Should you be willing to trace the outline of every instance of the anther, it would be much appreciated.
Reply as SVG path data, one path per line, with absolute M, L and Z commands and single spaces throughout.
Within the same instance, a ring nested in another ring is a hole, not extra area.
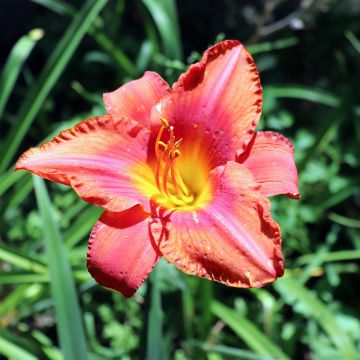
M 163 118 L 160 118 L 161 121 L 164 127 L 167 128 L 169 127 L 169 122 L 166 120 L 168 119 L 166 119 L 162 117 Z
M 165 151 L 167 149 L 167 145 L 162 141 L 158 141 L 158 146 L 160 151 Z
M 185 184 L 175 164 L 177 159 L 182 154 L 178 149 L 183 139 L 176 140 L 174 132 L 174 126 L 170 125 L 166 118 L 160 118 L 162 123 L 155 141 L 155 152 L 156 160 L 155 179 L 157 187 L 160 193 L 166 196 L 170 202 L 176 205 L 184 205 L 189 204 L 194 201 L 194 197 Z M 166 128 L 169 132 L 169 139 L 167 143 L 161 140 L 163 133 Z
M 181 154 L 179 150 L 175 150 L 171 155 L 172 159 L 176 158 L 177 157 Z

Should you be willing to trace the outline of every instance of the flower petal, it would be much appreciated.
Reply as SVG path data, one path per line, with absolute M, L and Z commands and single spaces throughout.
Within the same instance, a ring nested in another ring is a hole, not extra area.
M 298 176 L 296 166 L 294 160 L 294 150 L 290 141 L 282 135 L 274 132 L 267 131 L 265 132 L 257 132 L 254 136 L 251 142 L 245 152 L 239 156 L 238 161 L 249 169 L 258 183 L 261 184 L 261 191 L 264 196 L 270 196 L 280 194 L 284 194 L 292 198 L 299 199 L 300 197 L 298 186 Z
M 281 241 L 279 225 L 271 218 L 269 200 L 261 196 L 258 190 L 259 186 L 255 182 L 250 172 L 243 166 L 234 162 L 229 162 L 224 166 L 218 167 L 211 172 L 210 180 L 212 185 L 212 198 L 205 208 L 195 211 L 175 211 L 171 213 L 166 221 L 162 218 L 165 230 L 152 232 L 161 251 L 168 261 L 172 262 L 180 269 L 190 274 L 203 277 L 236 287 L 257 287 L 271 282 L 283 274 L 283 259 L 281 251 Z
M 262 91 L 257 70 L 251 56 L 239 41 L 223 41 L 212 47 L 205 52 L 201 62 L 191 65 L 187 72 L 180 76 L 178 82 L 174 84 L 172 93 L 161 100 L 160 113 L 175 127 L 175 134 L 177 138 L 183 138 L 182 149 L 196 140 L 202 142 L 203 151 L 209 154 L 212 168 L 223 164 L 229 160 L 235 160 L 235 153 L 238 148 L 245 149 L 252 137 L 261 113 Z M 152 118 L 152 124 L 159 124 L 159 119 Z
M 32 148 L 24 153 L 16 164 L 16 170 L 23 169 L 50 180 L 73 186 L 75 190 L 84 200 L 104 208 L 110 211 L 121 211 L 140 203 L 148 203 L 146 197 L 137 190 L 134 179 L 141 178 L 146 169 L 147 147 L 149 131 L 139 126 L 134 120 L 124 119 L 113 120 L 110 115 L 88 119 L 68 130 L 63 131 L 51 141 L 44 144 L 38 148 Z
M 145 220 L 150 216 L 138 206 L 119 213 L 104 212 L 94 227 L 90 236 L 89 243 L 89 249 L 87 254 L 88 262 L 88 269 L 90 273 L 98 283 L 104 286 L 118 291 L 127 297 L 131 297 L 144 281 L 154 266 L 161 256 L 156 246 L 151 240 L 149 233 L 148 222 Z
M 108 114 L 123 117 L 127 117 L 136 120 L 145 127 L 149 127 L 150 122 L 151 108 L 165 95 L 169 92 L 169 86 L 157 73 L 147 71 L 142 78 L 129 82 L 112 92 L 103 94 L 103 100 Z

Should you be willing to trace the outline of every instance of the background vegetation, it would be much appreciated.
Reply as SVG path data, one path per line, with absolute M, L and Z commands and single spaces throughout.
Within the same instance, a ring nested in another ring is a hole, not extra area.
M 359 170 L 360 154 L 360 2 L 356 0 L 259 0 L 253 1 L 219 0 L 120 0 L 116 1 L 98 0 L 5 0 L 1 2 L 0 97 L 0 355 L 12 359 L 210 359 L 357 359 L 360 352 L 359 290 L 360 272 L 360 174 Z M 249 290 L 234 289 L 185 275 L 165 262 L 160 262 L 149 279 L 131 300 L 96 285 L 86 270 L 87 237 L 102 210 L 81 201 L 71 189 L 33 177 L 25 172 L 13 173 L 14 161 L 22 152 L 81 120 L 105 112 L 101 98 L 103 92 L 111 90 L 151 69 L 160 73 L 171 83 L 210 45 L 224 38 L 239 39 L 249 47 L 260 72 L 265 94 L 261 128 L 279 131 L 291 139 L 295 145 L 302 200 L 295 201 L 280 196 L 272 199 L 273 216 L 281 224 L 286 262 L 286 276 L 270 286 Z

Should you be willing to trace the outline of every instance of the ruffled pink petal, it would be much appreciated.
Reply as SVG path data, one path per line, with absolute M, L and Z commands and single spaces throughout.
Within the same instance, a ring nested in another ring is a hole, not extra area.
M 254 134 L 254 130 L 260 118 L 262 99 L 262 91 L 257 70 L 251 56 L 239 41 L 223 41 L 212 47 L 205 52 L 201 62 L 191 65 L 187 72 L 180 76 L 178 82 L 174 84 L 172 93 L 163 98 L 157 109 L 175 128 L 175 134 L 177 138 L 184 138 L 180 148 L 192 147 L 194 141 L 201 143 L 202 150 L 208 154 L 211 168 L 223 164 L 229 160 L 235 160 L 236 149 L 245 149 Z M 154 112 L 152 120 L 152 125 L 159 124 L 159 116 Z
M 98 221 L 95 225 L 90 236 L 88 254 L 88 269 L 90 273 L 98 283 L 104 286 L 118 291 L 127 297 L 131 297 L 144 281 L 160 257 L 159 251 L 149 235 L 148 219 L 149 215 L 138 206 L 119 213 L 111 213 L 105 211 Z
M 148 204 L 148 200 L 138 189 L 134 184 L 135 180 L 143 176 L 142 172 L 146 170 L 147 146 L 149 135 L 149 131 L 139 126 L 137 122 L 127 119 L 120 119 L 114 122 L 110 115 L 88 119 L 68 130 L 63 131 L 51 141 L 44 144 L 37 148 L 32 148 L 24 153 L 16 163 L 16 170 L 23 169 L 50 180 L 72 186 L 75 190 L 84 200 L 104 208 L 110 211 L 121 211 L 140 203 Z
M 163 226 L 152 232 L 161 251 L 168 261 L 172 262 L 180 269 L 190 274 L 202 277 L 236 287 L 258 287 L 271 282 L 283 274 L 283 259 L 281 249 L 280 229 L 276 222 L 271 218 L 269 201 L 260 194 L 259 189 L 250 172 L 243 166 L 234 162 L 229 162 L 224 166 L 218 167 L 212 171 L 209 180 L 212 187 L 212 199 L 203 208 L 190 211 L 175 211 L 168 215 L 168 218 L 162 219 Z
M 241 154 L 238 159 L 238 162 L 241 163 L 249 169 L 258 183 L 261 184 L 261 191 L 263 195 L 270 196 L 280 194 L 284 194 L 292 198 L 299 199 L 300 196 L 298 188 L 298 176 L 296 166 L 294 160 L 294 150 L 290 141 L 286 138 L 278 133 L 268 131 L 266 132 L 257 132 L 254 136 L 245 153 Z
M 108 113 L 108 114 L 123 117 L 127 117 L 136 120 L 145 127 L 149 129 L 151 109 L 161 98 L 169 92 L 169 86 L 157 73 L 148 71 L 144 75 L 142 78 L 129 82 L 112 92 L 103 94 L 103 100 Z

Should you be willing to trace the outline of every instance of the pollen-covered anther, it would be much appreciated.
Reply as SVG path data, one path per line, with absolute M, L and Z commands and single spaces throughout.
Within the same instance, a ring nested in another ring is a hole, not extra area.
M 160 119 L 162 123 L 165 128 L 169 127 L 169 123 L 166 118 L 162 118 L 164 117 L 160 118 Z
M 167 145 L 162 141 L 158 141 L 158 150 L 162 151 L 162 152 L 166 151 L 167 147 Z
M 179 150 L 175 150 L 172 154 L 171 156 L 173 160 L 174 159 L 177 158 L 181 154 Z

